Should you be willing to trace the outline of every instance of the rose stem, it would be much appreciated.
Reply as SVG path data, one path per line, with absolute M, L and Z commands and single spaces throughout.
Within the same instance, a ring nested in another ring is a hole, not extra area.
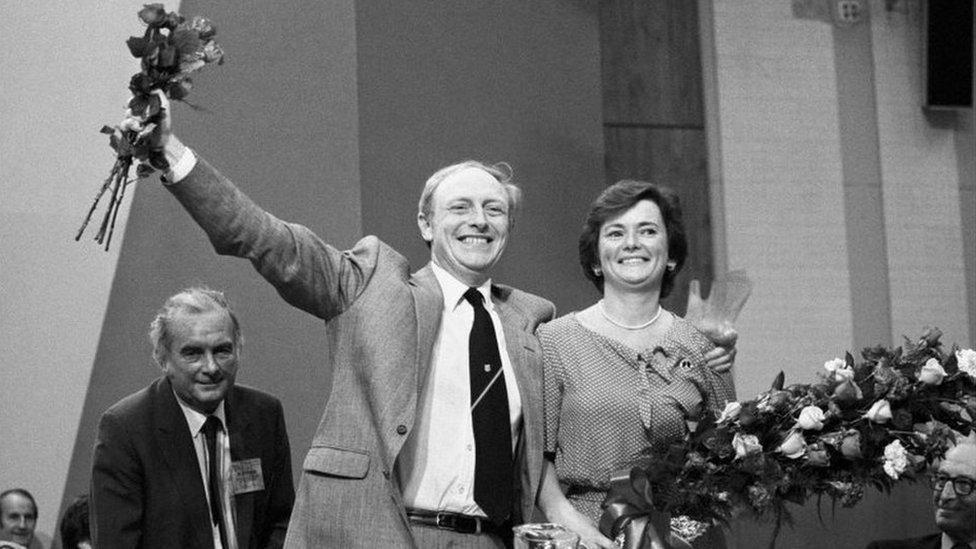
M 131 160 L 130 158 L 123 168 L 122 173 L 126 175 L 120 183 L 120 189 L 118 201 L 112 215 L 108 236 L 105 243 L 105 251 L 109 251 L 109 246 L 114 230 L 117 215 L 123 200 L 126 188 L 130 182 L 127 176 L 131 164 Z
M 78 241 L 87 227 L 96 208 L 101 198 L 105 193 L 119 168 L 121 160 L 117 158 L 109 176 L 108 176 L 98 192 L 81 226 L 76 235 L 75 240 Z
M 95 239 L 99 244 L 103 243 L 112 212 L 116 206 L 117 197 L 118 193 L 120 180 L 127 175 L 120 170 L 113 180 L 109 205 Z

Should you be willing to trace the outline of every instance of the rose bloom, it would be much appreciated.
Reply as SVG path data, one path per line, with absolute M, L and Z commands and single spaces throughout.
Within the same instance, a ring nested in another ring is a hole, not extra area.
M 143 9 L 138 12 L 138 17 L 149 26 L 157 26 L 166 19 L 166 12 L 161 3 L 154 3 L 152 4 L 145 4 Z
M 202 52 L 204 61 L 208 63 L 216 62 L 220 65 L 223 61 L 223 52 L 219 45 L 211 41 L 205 44 Z
M 794 459 L 803 456 L 806 450 L 806 444 L 803 436 L 800 432 L 793 430 L 776 450 L 788 457 Z
M 899 408 L 893 412 L 893 417 L 891 422 L 894 427 L 901 430 L 908 430 L 912 429 L 914 419 L 911 412 L 904 408 Z
M 833 395 L 835 398 L 843 402 L 854 400 L 858 400 L 863 398 L 863 393 L 858 385 L 850 379 L 847 379 L 840 383 L 835 389 Z
M 862 416 L 873 422 L 881 424 L 888 422 L 892 418 L 892 414 L 889 402 L 885 399 L 882 399 L 875 402 L 867 412 Z
M 768 398 L 766 402 L 769 410 L 777 411 L 778 410 L 782 411 L 789 406 L 790 397 L 790 393 L 784 390 L 774 390 L 769 393 Z
M 940 385 L 945 377 L 946 373 L 942 366 L 936 358 L 930 358 L 921 369 L 918 380 L 927 385 Z
M 884 461 L 883 468 L 887 475 L 893 479 L 897 480 L 900 474 L 904 472 L 908 465 L 908 453 L 899 440 L 896 439 L 887 445 L 884 450 Z
M 955 355 L 957 359 L 959 370 L 967 373 L 972 378 L 976 379 L 976 351 L 969 349 L 956 350 Z
M 736 401 L 733 401 L 726 404 L 717 421 L 719 423 L 730 421 L 733 421 L 738 418 L 742 410 L 742 404 Z
M 755 435 L 744 435 L 740 433 L 736 433 L 733 438 L 732 445 L 736 453 L 736 459 L 740 459 L 755 454 L 762 452 L 762 447 Z
M 216 28 L 210 20 L 205 17 L 199 16 L 195 16 L 190 23 L 190 28 L 197 31 L 200 39 L 205 41 L 211 39 L 216 33 Z
M 835 381 L 843 381 L 852 379 L 854 375 L 854 372 L 852 368 L 847 367 L 846 363 L 843 359 L 835 358 L 835 359 L 825 362 L 824 367 L 831 375 Z
M 801 411 L 797 423 L 800 428 L 806 430 L 820 430 L 823 428 L 825 417 L 824 411 L 820 408 L 816 406 L 806 406 Z
M 845 434 L 840 446 L 841 453 L 846 457 L 850 459 L 856 459 L 862 457 L 861 446 L 860 442 L 861 436 L 859 432 L 855 430 L 850 430 Z
M 812 466 L 825 467 L 829 466 L 830 461 L 828 453 L 822 442 L 808 447 L 806 455 L 807 462 Z

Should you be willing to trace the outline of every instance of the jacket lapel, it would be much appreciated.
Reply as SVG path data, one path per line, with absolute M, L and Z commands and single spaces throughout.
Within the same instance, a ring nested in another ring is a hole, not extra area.
M 417 376 L 418 396 L 422 393 L 429 371 L 433 347 L 442 316 L 443 304 L 443 293 L 429 264 L 422 269 L 413 274 L 411 278 L 411 286 L 414 296 L 417 327 Z
M 185 505 L 184 512 L 194 526 L 194 531 L 207 533 L 203 540 L 210 540 L 209 511 L 196 453 L 185 417 L 177 401 L 168 379 L 163 378 L 154 385 L 153 399 L 153 421 L 158 444 L 169 472 L 171 480 Z
M 236 388 L 232 388 L 226 397 L 224 410 L 227 423 L 228 436 L 230 444 L 231 463 L 259 456 L 259 453 L 248 443 L 254 438 L 247 436 L 251 426 L 251 416 L 247 407 L 235 407 L 235 398 Z M 254 492 L 231 495 L 235 510 L 235 530 L 239 549 L 245 549 L 249 547 L 250 536 L 253 526 L 254 504 Z
M 519 389 L 520 397 L 523 403 L 536 402 L 541 396 L 535 389 L 541 386 L 541 372 L 531 366 L 534 349 L 530 344 L 532 336 L 525 331 L 528 323 L 508 298 L 510 294 L 503 289 L 493 286 L 492 291 L 495 308 L 502 322 L 508 355 L 515 374 Z M 523 417 L 524 423 L 535 420 L 533 407 L 523 404 Z
M 517 469 L 515 478 L 521 480 L 514 485 L 523 503 L 527 503 L 521 509 L 521 520 L 529 520 L 532 514 L 533 497 L 525 492 L 534 490 L 537 485 L 533 462 L 527 458 L 527 450 L 537 451 L 544 445 L 540 437 L 541 431 L 542 375 L 541 368 L 533 367 L 537 360 L 535 346 L 531 344 L 534 336 L 526 331 L 529 325 L 528 321 L 510 299 L 510 289 L 493 286 L 492 291 L 494 306 L 502 322 L 507 351 L 515 375 L 522 404 L 522 427 L 516 449 L 515 460 Z

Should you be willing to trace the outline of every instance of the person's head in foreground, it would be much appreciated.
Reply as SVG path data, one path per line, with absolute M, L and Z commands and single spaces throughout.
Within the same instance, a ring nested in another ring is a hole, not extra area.
M 36 503 L 33 496 L 26 490 L 19 488 L 15 488 L 0 493 L 0 539 L 12 541 L 26 547 L 32 543 L 38 514 Z
M 67 507 L 62 516 L 59 530 L 63 549 L 92 549 L 89 521 L 89 498 L 86 494 L 78 497 Z
M 968 543 L 976 539 L 976 467 L 976 435 L 972 434 L 966 438 L 959 437 L 956 444 L 950 448 L 939 464 L 937 470 L 932 477 L 933 496 L 936 526 L 956 543 Z

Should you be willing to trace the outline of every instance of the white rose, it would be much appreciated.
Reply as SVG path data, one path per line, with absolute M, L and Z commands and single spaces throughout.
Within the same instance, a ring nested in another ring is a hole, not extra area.
M 803 436 L 800 432 L 793 430 L 776 450 L 788 457 L 794 459 L 803 456 L 806 450 L 806 444 Z
M 798 418 L 797 424 L 801 429 L 808 430 L 821 430 L 823 427 L 823 422 L 825 419 L 825 415 L 823 410 L 816 406 L 807 406 L 802 409 Z
M 906 450 L 902 445 L 900 441 L 896 439 L 887 445 L 884 450 L 884 461 L 883 468 L 887 475 L 893 479 L 897 480 L 900 474 L 904 472 L 908 465 L 908 455 Z
M 919 374 L 919 380 L 926 385 L 940 385 L 947 374 L 936 358 L 930 358 L 923 366 Z
M 753 454 L 762 453 L 762 447 L 755 435 L 744 435 L 740 433 L 736 433 L 733 438 L 732 445 L 736 452 L 736 459 L 740 459 Z
M 892 418 L 892 414 L 889 403 L 886 399 L 882 399 L 875 402 L 868 411 L 862 416 L 873 422 L 881 424 L 886 423 Z
M 957 359 L 959 370 L 965 372 L 971 377 L 976 378 L 976 351 L 969 349 L 956 350 L 955 355 Z
M 846 363 L 843 359 L 835 358 L 835 359 L 825 362 L 824 367 L 831 375 L 832 378 L 836 381 L 843 381 L 853 379 L 854 375 L 854 372 L 852 368 L 847 367 Z
M 144 123 L 139 117 L 129 114 L 120 122 L 119 127 L 122 131 L 129 131 L 140 132 L 144 127 Z
M 825 362 L 824 367 L 827 371 L 832 373 L 838 369 L 846 366 L 846 362 L 842 359 L 838 358 L 833 359 Z
M 720 416 L 717 421 L 717 423 L 721 423 L 731 421 L 733 421 L 739 417 L 743 406 L 738 401 L 732 401 L 727 403 Z

